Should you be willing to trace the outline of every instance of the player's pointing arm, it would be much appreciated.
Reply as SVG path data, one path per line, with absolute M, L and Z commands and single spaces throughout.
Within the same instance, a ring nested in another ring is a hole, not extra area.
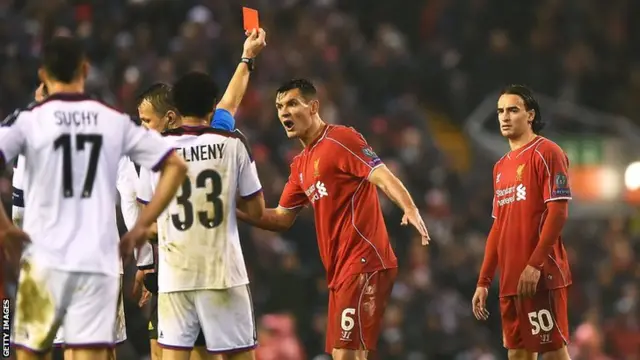
M 417 229 L 421 236 L 423 245 L 427 245 L 430 239 L 426 225 L 421 217 L 418 209 L 412 199 L 410 194 L 403 184 L 384 164 L 372 170 L 368 180 L 379 188 L 393 201 L 402 209 L 404 213 L 401 224 L 406 225 L 411 224 Z
M 338 147 L 338 151 L 342 150 L 345 153 L 341 164 L 342 170 L 346 172 L 361 178 L 365 178 L 379 188 L 398 206 L 403 210 L 404 214 L 401 225 L 411 224 L 417 229 L 421 236 L 423 245 L 428 244 L 430 240 L 428 231 L 412 198 L 408 191 L 401 181 L 387 168 L 361 135 L 352 129 L 346 129 L 336 133 L 332 133 L 327 139 L 333 141 Z

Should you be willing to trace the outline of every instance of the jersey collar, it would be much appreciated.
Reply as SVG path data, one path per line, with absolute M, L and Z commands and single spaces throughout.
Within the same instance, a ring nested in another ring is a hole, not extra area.
M 528 150 L 536 143 L 543 138 L 539 135 L 536 135 L 534 138 L 524 145 L 518 149 L 512 151 L 507 154 L 509 154 L 509 158 L 517 157 L 521 155 L 523 153 Z
M 92 100 L 92 98 L 88 95 L 84 93 L 59 92 L 59 93 L 52 94 L 47 97 L 46 100 L 62 100 L 73 101 Z
M 325 137 L 328 130 L 330 126 L 329 124 L 324 124 L 322 130 L 320 133 L 313 141 L 306 146 L 306 149 L 311 149 L 320 141 Z

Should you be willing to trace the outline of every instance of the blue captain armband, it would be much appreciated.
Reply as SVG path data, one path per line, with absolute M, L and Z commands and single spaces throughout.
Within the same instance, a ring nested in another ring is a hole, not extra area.
M 231 131 L 235 128 L 235 120 L 233 116 L 232 116 L 230 112 L 224 109 L 216 109 L 213 116 L 211 123 L 211 128 L 217 129 Z

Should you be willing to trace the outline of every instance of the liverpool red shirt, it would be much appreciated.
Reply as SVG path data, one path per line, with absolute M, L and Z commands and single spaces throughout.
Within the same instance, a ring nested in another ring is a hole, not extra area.
M 311 204 L 314 209 L 316 230 L 320 255 L 327 273 L 329 288 L 339 285 L 349 275 L 397 267 L 397 260 L 390 244 L 379 201 L 376 186 L 367 180 L 372 171 L 383 163 L 360 134 L 350 127 L 327 125 L 320 137 L 307 146 L 292 162 L 290 176 L 281 196 L 279 207 L 291 209 Z
M 571 200 L 571 193 L 568 180 L 568 160 L 566 155 L 558 145 L 543 137 L 538 136 L 528 144 L 517 150 L 508 153 L 495 164 L 493 177 L 494 187 L 493 214 L 499 234 L 498 241 L 498 264 L 500 271 L 500 296 L 508 296 L 517 295 L 517 285 L 521 274 L 540 239 L 540 233 L 546 218 L 546 203 L 550 201 Z M 571 276 L 566 252 L 560 236 L 553 246 L 553 250 L 544 263 L 538 289 L 553 289 L 565 287 L 571 284 Z

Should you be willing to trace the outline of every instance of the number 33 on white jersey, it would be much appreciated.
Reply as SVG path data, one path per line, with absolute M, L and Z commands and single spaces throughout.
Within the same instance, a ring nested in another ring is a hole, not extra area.
M 236 193 L 245 198 L 261 193 L 262 187 L 249 148 L 243 135 L 237 131 L 231 132 L 204 127 L 184 127 L 167 131 L 163 134 L 167 140 L 185 160 L 189 168 L 187 177 L 176 197 L 158 220 L 159 262 L 159 292 L 166 292 L 209 289 L 227 289 L 249 283 L 239 239 L 236 215 Z M 149 202 L 159 177 L 141 170 L 137 196 L 141 202 Z

